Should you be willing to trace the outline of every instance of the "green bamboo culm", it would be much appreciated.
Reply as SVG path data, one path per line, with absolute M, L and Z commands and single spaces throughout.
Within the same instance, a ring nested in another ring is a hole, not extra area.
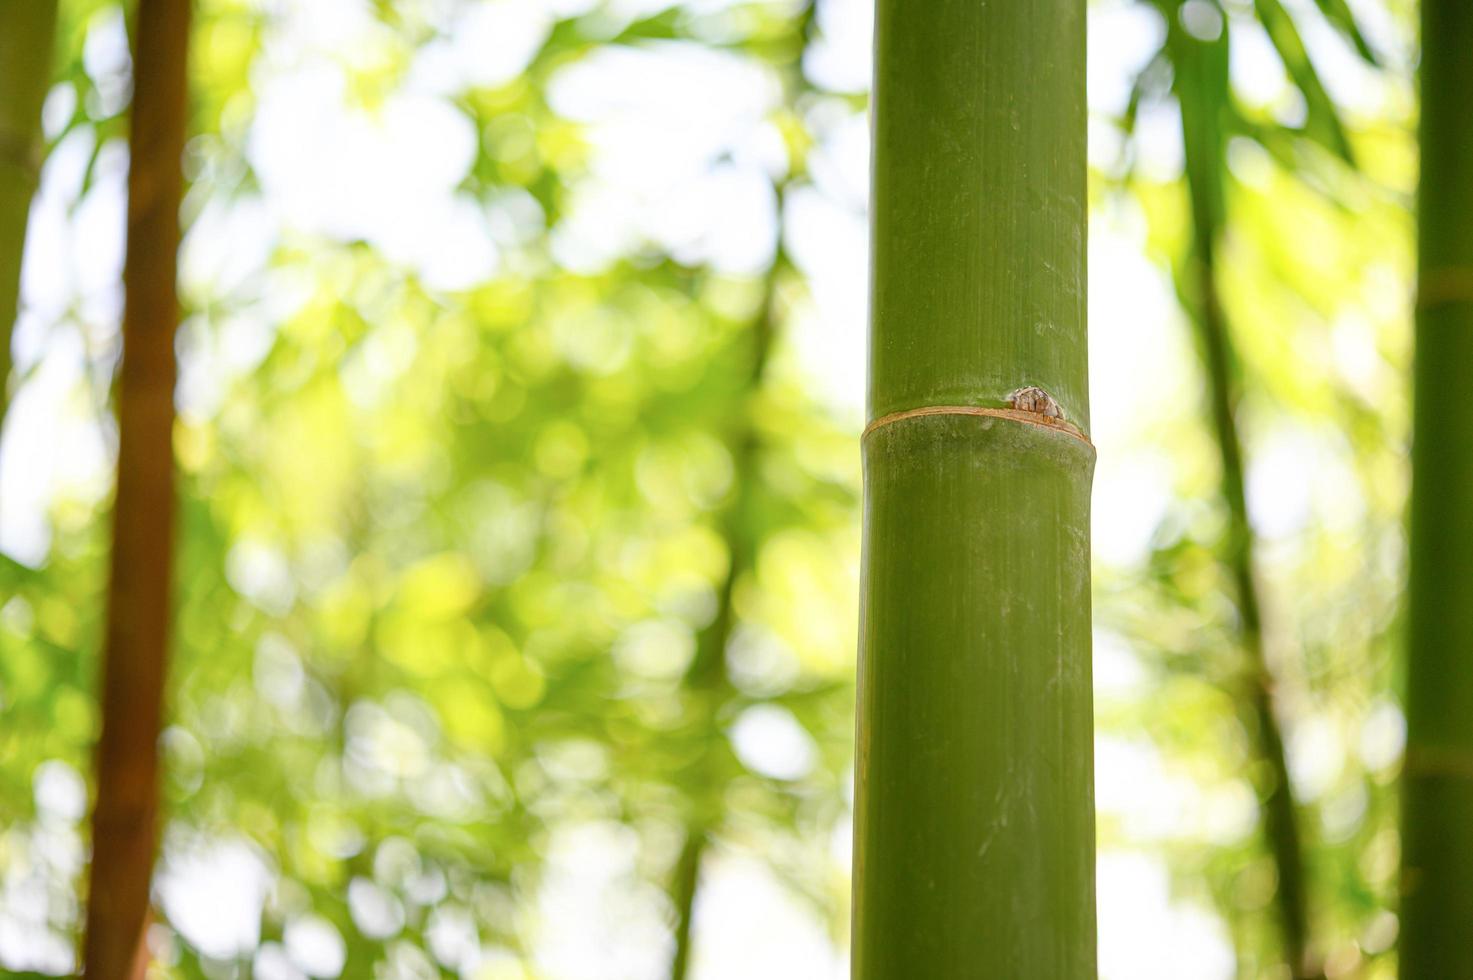
M 865 501 L 854 871 L 853 976 L 857 978 L 1092 977 L 1096 975 L 1088 504 L 1095 452 L 1089 443 L 1085 317 L 1085 5 L 1083 0 L 935 0 L 922 10 L 895 0 L 877 0 L 869 425 L 864 440 Z
M 1421 168 L 1410 549 L 1407 742 L 1403 781 L 1401 976 L 1409 980 L 1473 977 L 1473 784 L 1473 392 L 1465 375 L 1473 360 L 1473 113 L 1473 5 L 1464 0 L 1424 0 L 1422 5 L 1421 116 Z
M 43 152 L 41 109 L 51 76 L 53 45 L 57 14 L 56 0 L 0 0 L 0 427 L 6 414 L 11 368 L 11 339 L 18 310 L 20 274 L 31 201 L 39 183 Z

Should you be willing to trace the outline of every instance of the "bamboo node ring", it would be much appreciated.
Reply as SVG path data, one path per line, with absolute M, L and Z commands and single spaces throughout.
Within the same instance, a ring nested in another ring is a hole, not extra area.
M 1417 284 L 1415 305 L 1418 310 L 1425 310 L 1436 306 L 1473 302 L 1473 267 L 1448 266 L 1425 269 L 1420 272 Z
M 959 415 L 998 418 L 1053 430 L 1070 436 L 1094 448 L 1088 436 L 1076 426 L 1066 420 L 1056 400 L 1043 389 L 1035 386 L 1025 386 L 1014 391 L 1008 396 L 1009 408 L 958 405 L 944 406 L 929 406 L 890 413 L 870 422 L 863 431 L 862 440 L 878 429 L 896 422 L 914 418 L 941 415 Z

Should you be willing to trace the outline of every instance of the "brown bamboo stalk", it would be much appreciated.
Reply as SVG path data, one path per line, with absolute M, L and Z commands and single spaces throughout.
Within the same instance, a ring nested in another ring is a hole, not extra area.
M 140 0 L 137 14 L 124 280 L 123 352 L 118 389 L 119 451 L 107 620 L 102 670 L 102 724 L 96 759 L 97 798 L 92 821 L 92 855 L 84 953 L 86 976 L 103 980 L 129 976 L 140 959 L 157 837 L 159 766 L 157 743 L 161 727 L 171 605 L 174 491 L 172 440 L 176 370 L 174 340 L 179 317 L 176 283 L 183 185 L 182 158 L 186 125 L 189 0 Z

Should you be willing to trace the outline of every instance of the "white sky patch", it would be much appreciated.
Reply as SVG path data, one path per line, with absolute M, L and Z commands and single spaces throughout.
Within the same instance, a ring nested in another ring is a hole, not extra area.
M 758 170 L 718 162 L 700 179 L 677 188 L 646 225 L 653 238 L 665 244 L 677 260 L 689 266 L 709 265 L 727 272 L 755 275 L 763 272 L 771 261 L 777 237 L 775 195 L 770 179 Z
M 83 46 L 83 67 L 94 83 L 99 104 L 92 107 L 94 116 L 106 116 L 116 114 L 125 108 L 130 93 L 131 55 L 123 14 L 120 8 L 103 9 L 91 18 Z
M 1110 632 L 1096 629 L 1093 634 L 1092 671 L 1094 692 L 1097 700 L 1126 700 L 1145 691 L 1148 675 L 1137 654 L 1121 638 Z
M 687 264 L 707 264 L 726 273 L 755 274 L 767 266 L 777 235 L 772 179 L 786 166 L 781 139 L 766 119 L 779 103 L 781 88 L 770 70 L 754 60 L 681 41 L 603 49 L 557 73 L 549 87 L 548 100 L 560 114 L 587 125 L 586 136 L 592 148 L 589 180 L 575 188 L 570 216 L 554 231 L 554 256 L 579 270 L 594 271 L 647 241 Z
M 1347 746 L 1341 731 L 1332 719 L 1321 715 L 1295 719 L 1287 742 L 1289 770 L 1297 798 L 1305 802 L 1315 801 L 1331 789 L 1340 776 L 1347 760 Z
M 1224 924 L 1204 907 L 1172 901 L 1169 872 L 1163 860 L 1142 854 L 1105 850 L 1098 855 L 1097 898 L 1099 933 L 1099 966 L 1102 980 L 1228 980 L 1236 974 L 1235 955 Z
M 181 841 L 165 849 L 157 886 L 168 922 L 194 947 L 209 956 L 222 960 L 253 953 L 260 940 L 261 915 L 270 881 L 268 868 L 254 847 L 241 839 L 188 842 Z
M 1142 3 L 1116 3 L 1092 5 L 1088 15 L 1086 72 L 1089 108 L 1092 112 L 1113 117 L 1125 111 L 1135 77 L 1158 49 L 1165 35 L 1165 26 L 1159 14 Z
M 262 944 L 252 960 L 252 974 L 255 980 L 305 980 L 307 975 L 294 965 L 281 944 L 274 941 L 269 941 Z
M 16 560 L 36 567 L 45 561 L 51 542 L 50 508 L 62 496 L 95 501 L 106 493 L 111 477 L 112 451 L 105 443 L 86 390 L 82 340 L 74 329 L 54 328 L 43 361 L 12 400 L 0 445 L 0 550 Z
M 90 192 L 78 202 L 88 162 L 96 145 L 91 129 L 83 126 L 62 140 L 48 157 L 28 229 L 21 284 L 21 308 L 48 323 L 62 316 L 70 306 L 79 305 L 94 337 L 115 335 L 121 308 L 121 275 L 124 252 L 127 158 L 126 148 L 116 140 L 101 149 L 94 167 Z M 17 366 L 23 369 L 27 359 L 25 349 L 17 349 Z
M 1229 60 L 1230 78 L 1234 88 L 1251 106 L 1273 106 L 1290 97 L 1291 85 L 1282 63 L 1268 35 L 1254 17 L 1242 16 L 1233 19 Z
M 1110 515 L 1108 520 L 1096 522 L 1092 528 L 1093 557 L 1102 564 L 1116 568 L 1134 567 L 1148 558 L 1154 534 L 1174 498 L 1174 468 L 1170 460 L 1162 454 L 1149 451 L 1128 451 L 1101 459 L 1097 464 L 1093 488 L 1094 506 L 1098 512 Z
M 514 80 L 541 48 L 554 22 L 553 5 L 519 0 L 496 0 L 469 4 L 458 4 L 445 34 L 426 45 L 415 55 L 407 87 L 412 90 L 440 96 L 453 96 L 473 87 L 496 87 Z
M 1095 740 L 1096 804 L 1098 813 L 1118 818 L 1132 841 L 1150 841 L 1168 838 L 1179 830 L 1187 814 L 1190 803 L 1188 788 L 1180 781 L 1170 776 L 1155 745 L 1144 738 L 1130 739 L 1098 733 Z
M 865 398 L 867 363 L 867 326 L 869 293 L 868 236 L 865 216 L 838 204 L 830 197 L 813 188 L 799 188 L 788 195 L 786 242 L 796 264 L 806 274 L 813 305 L 799 314 L 791 329 L 791 340 L 798 362 L 818 395 L 846 416 L 858 420 L 862 415 Z
M 485 280 L 497 267 L 497 253 L 480 203 L 455 189 L 468 172 L 476 153 L 476 134 L 469 118 L 443 99 L 402 93 L 391 94 L 377 113 L 348 104 L 346 76 L 334 66 L 319 63 L 260 81 L 258 109 L 247 152 L 276 218 L 292 230 L 348 241 L 365 239 L 389 259 L 415 270 L 430 288 L 463 289 Z
M 1285 6 L 1290 9 L 1299 27 L 1306 49 L 1318 72 L 1330 97 L 1342 113 L 1367 116 L 1384 113 L 1390 109 L 1398 79 L 1381 73 L 1366 64 L 1350 44 L 1324 17 L 1315 3 L 1304 0 L 1286 0 Z M 1350 3 L 1353 9 L 1364 5 Z
M 818 36 L 805 54 L 803 67 L 806 76 L 818 87 L 835 92 L 864 92 L 870 89 L 874 19 L 874 4 L 868 0 L 822 0 L 817 7 Z
M 86 785 L 78 772 L 62 760 L 51 759 L 38 764 L 31 778 L 38 819 L 28 826 L 17 822 L 0 833 L 0 846 L 10 857 L 0 869 L 0 972 L 9 969 L 69 975 L 75 971 L 75 952 L 70 930 L 76 926 L 79 909 L 71 897 L 73 883 L 83 871 L 85 858 L 79 825 L 86 812 Z
M 81 774 L 63 760 L 53 759 L 44 762 L 36 768 L 32 778 L 34 795 L 38 811 L 43 817 L 66 823 L 77 823 L 85 814 L 88 800 L 86 784 Z
M 1314 516 L 1314 488 L 1319 467 L 1328 460 L 1322 446 L 1309 433 L 1281 426 L 1252 448 L 1247 475 L 1246 490 L 1250 521 L 1258 535 L 1269 540 L 1286 538 L 1306 528 Z M 1347 487 L 1339 487 L 1339 493 L 1349 492 Z
M 1400 707 L 1388 699 L 1383 699 L 1370 707 L 1361 725 L 1357 747 L 1360 760 L 1373 772 L 1384 772 L 1390 769 L 1401 759 L 1406 740 L 1406 722 Z
M 232 199 L 219 196 L 208 200 L 193 221 L 182 243 L 179 269 L 181 292 L 198 303 L 230 297 L 255 284 L 254 280 L 264 272 L 281 231 L 278 218 L 260 197 L 248 196 Z
M 782 780 L 799 780 L 811 772 L 817 760 L 817 749 L 810 735 L 784 707 L 763 704 L 751 707 L 743 711 L 731 728 L 729 734 L 736 754 L 747 768 L 759 774 Z
M 556 830 L 545 856 L 545 870 L 536 910 L 539 924 L 533 950 L 538 969 L 557 980 L 655 980 L 665 975 L 672 941 L 664 922 L 665 899 L 658 889 L 638 881 L 634 873 L 639 841 L 630 828 L 607 823 L 592 823 Z
M 1090 395 L 1092 438 L 1100 451 L 1093 486 L 1093 542 L 1096 559 L 1108 566 L 1129 567 L 1147 558 L 1154 532 L 1175 494 L 1174 464 L 1156 448 L 1157 436 L 1150 429 L 1162 415 L 1197 410 L 1198 395 L 1193 386 L 1200 375 L 1165 273 L 1144 256 L 1144 232 L 1139 215 L 1133 212 L 1098 215 L 1091 223 L 1089 242 Z
M 823 102 L 809 114 L 808 121 L 818 139 L 808 158 L 809 175 L 815 185 L 837 201 L 860 213 L 867 212 L 870 189 L 870 158 L 871 136 L 868 114 L 862 111 L 855 112 L 836 100 Z
M 811 907 L 798 901 L 761 861 L 716 851 L 703 867 L 703 884 L 694 914 L 692 980 L 749 980 L 755 976 L 770 980 L 841 980 L 848 976 L 848 957 L 831 943 L 823 924 L 815 916 Z

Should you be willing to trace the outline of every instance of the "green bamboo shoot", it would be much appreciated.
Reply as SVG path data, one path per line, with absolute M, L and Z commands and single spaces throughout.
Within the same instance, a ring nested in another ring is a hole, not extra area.
M 1421 169 L 1410 551 L 1407 741 L 1403 793 L 1401 976 L 1410 980 L 1435 980 L 1473 975 L 1473 780 L 1473 518 L 1473 392 L 1462 372 L 1473 363 L 1473 115 L 1468 111 L 1473 92 L 1473 5 L 1464 0 L 1424 0 L 1422 5 L 1421 118 Z
M 183 182 L 182 161 L 186 120 L 186 73 L 190 0 L 140 0 L 137 16 L 124 279 L 123 352 L 118 388 L 119 452 L 101 702 L 102 725 L 97 754 L 97 798 L 92 820 L 93 843 L 84 955 L 87 976 L 106 980 L 138 975 L 157 835 L 159 766 L 158 753 L 169 629 L 173 531 L 174 477 L 172 443 L 176 368 L 173 345 L 179 317 L 176 281 Z
M 1085 319 L 1085 4 L 1080 0 L 987 3 L 941 0 L 920 8 L 879 0 L 876 27 L 870 422 L 864 441 L 865 503 L 854 881 L 853 968 L 855 978 L 1092 977 L 1096 974 L 1090 641 L 1089 507 L 1094 451 L 1089 443 Z

